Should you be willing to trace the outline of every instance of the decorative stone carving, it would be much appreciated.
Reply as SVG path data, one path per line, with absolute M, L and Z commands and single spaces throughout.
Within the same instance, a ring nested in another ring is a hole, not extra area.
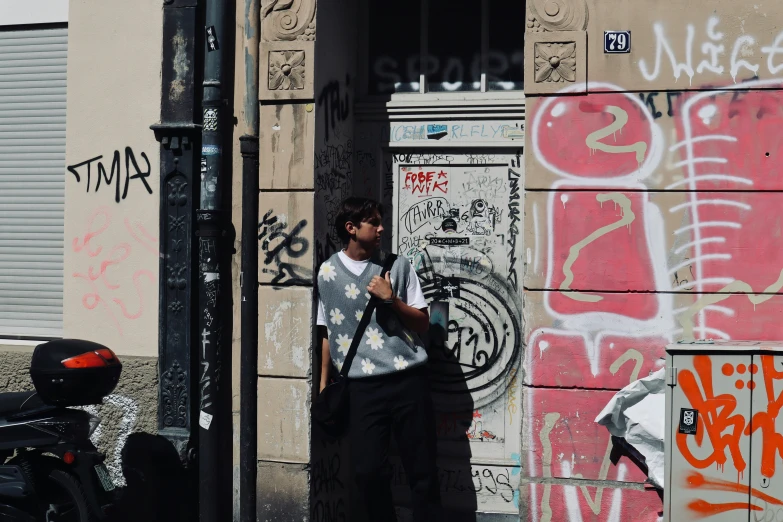
M 585 0 L 533 0 L 528 3 L 530 11 L 529 16 L 535 19 L 544 30 L 553 31 L 578 31 L 587 29 L 588 17 L 588 9 Z
M 556 83 L 561 82 L 574 82 L 576 74 L 576 42 L 559 42 L 545 43 L 536 43 L 534 47 L 535 53 L 535 83 L 548 82 Z
M 263 101 L 282 100 L 313 100 L 314 96 L 314 41 L 296 40 L 286 41 L 260 42 L 259 51 L 259 100 Z
M 169 369 L 163 373 L 161 382 L 163 403 L 162 405 L 164 422 L 163 423 L 165 427 L 176 427 L 181 428 L 187 426 L 188 391 L 186 385 L 186 375 L 178 361 L 175 360 Z
M 315 39 L 315 22 L 316 0 L 263 0 L 261 9 L 262 37 L 264 41 L 289 41 L 300 40 L 311 41 Z
M 578 93 L 587 91 L 587 52 L 587 31 L 561 31 L 555 32 L 545 31 L 540 32 L 527 32 L 525 39 L 525 62 L 533 65 L 525 68 L 525 90 L 528 95 L 551 94 L 557 92 L 568 86 L 569 92 Z
M 270 90 L 300 90 L 304 88 L 306 71 L 305 64 L 305 51 L 301 50 L 293 50 L 289 51 L 269 51 L 268 86 Z
M 541 27 L 540 23 L 536 18 L 536 17 L 532 15 L 528 15 L 527 22 L 527 32 L 546 32 L 545 28 Z
M 315 21 L 312 21 L 305 30 L 303 34 L 297 36 L 295 40 L 302 41 L 315 41 Z

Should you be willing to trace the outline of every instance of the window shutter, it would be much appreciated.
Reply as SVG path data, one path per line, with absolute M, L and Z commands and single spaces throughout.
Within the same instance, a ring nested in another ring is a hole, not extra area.
M 35 338 L 58 337 L 62 336 L 64 226 L 67 28 L 0 31 L 0 338 Z

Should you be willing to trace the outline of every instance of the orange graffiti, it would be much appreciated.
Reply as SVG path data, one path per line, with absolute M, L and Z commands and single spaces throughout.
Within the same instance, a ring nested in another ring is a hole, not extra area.
M 729 450 L 735 468 L 741 475 L 747 466 L 739 449 L 741 435 L 749 436 L 757 430 L 761 433 L 761 475 L 770 478 L 775 475 L 777 454 L 783 456 L 783 434 L 777 432 L 776 421 L 783 405 L 783 393 L 776 396 L 774 388 L 775 382 L 783 379 L 783 372 L 775 369 L 773 356 L 767 355 L 760 356 L 764 390 L 767 398 L 767 409 L 754 413 L 751 424 L 740 414 L 735 414 L 737 399 L 729 393 L 715 396 L 713 392 L 712 363 L 709 355 L 694 356 L 694 368 L 699 379 L 690 370 L 683 370 L 680 374 L 683 391 L 692 406 L 699 411 L 700 422 L 695 439 L 697 446 L 702 447 L 705 432 L 713 449 L 713 453 L 702 460 L 693 456 L 688 446 L 689 436 L 678 433 L 676 437 L 677 445 L 686 461 L 695 468 L 702 469 L 714 463 L 722 469 L 727 460 L 726 449 Z M 734 388 L 754 390 L 760 383 L 754 382 L 752 375 L 758 375 L 759 367 L 755 364 L 747 365 L 737 364 L 736 371 L 741 378 L 734 383 Z M 727 363 L 721 367 L 721 373 L 726 376 L 734 375 L 734 366 Z
M 736 398 L 729 394 L 715 395 L 713 389 L 712 362 L 709 356 L 697 354 L 694 358 L 694 368 L 699 380 L 691 371 L 686 369 L 680 372 L 679 377 L 684 394 L 694 409 L 698 410 L 700 419 L 695 437 L 696 446 L 703 447 L 705 432 L 714 451 L 703 459 L 695 457 L 688 446 L 689 436 L 678 432 L 676 438 L 677 446 L 685 459 L 693 468 L 702 469 L 715 464 L 722 470 L 727 461 L 726 450 L 728 449 L 735 468 L 740 475 L 746 469 L 746 463 L 740 450 L 740 440 L 747 420 L 740 414 L 734 414 L 737 404 Z
M 757 430 L 761 430 L 762 441 L 761 464 L 761 475 L 770 478 L 775 475 L 775 462 L 777 453 L 783 456 L 783 436 L 776 429 L 776 420 L 783 404 L 783 393 L 776 397 L 774 389 L 774 381 L 783 379 L 783 373 L 775 369 L 773 356 L 767 355 L 761 355 L 761 365 L 763 373 L 764 386 L 768 402 L 766 411 L 759 411 L 753 415 L 751 424 L 747 426 L 744 434 L 748 435 Z M 752 368 L 750 373 L 755 373 Z
M 676 434 L 677 447 L 688 463 L 695 468 L 704 468 L 715 463 L 722 471 L 727 459 L 726 450 L 728 449 L 734 466 L 738 473 L 738 482 L 706 477 L 698 472 L 690 472 L 685 479 L 685 487 L 691 489 L 722 491 L 747 495 L 772 505 L 783 506 L 783 501 L 759 490 L 740 483 L 739 478 L 747 466 L 740 450 L 740 437 L 750 435 L 755 431 L 760 431 L 761 451 L 760 463 L 762 476 L 769 478 L 775 475 L 777 454 L 783 456 L 783 437 L 776 429 L 777 418 L 783 405 L 783 392 L 776 397 L 774 384 L 783 378 L 783 371 L 776 370 L 774 357 L 766 354 L 760 357 L 760 366 L 753 364 L 723 364 L 720 370 L 725 377 L 740 376 L 733 385 L 738 389 L 763 389 L 767 399 L 766 409 L 755 413 L 750 424 L 740 413 L 735 413 L 737 398 L 729 394 L 715 395 L 713 391 L 712 361 L 708 355 L 698 355 L 693 360 L 695 374 L 689 370 L 680 371 L 679 378 L 683 391 L 693 407 L 699 411 L 700 421 L 694 442 L 701 448 L 706 434 L 713 452 L 702 460 L 693 456 L 688 445 L 689 437 L 683 434 Z M 763 510 L 759 507 L 746 502 L 712 503 L 702 499 L 697 499 L 687 505 L 695 518 L 704 518 L 732 510 Z M 763 382 L 757 377 L 760 368 Z
M 750 491 L 751 495 L 770 504 L 783 506 L 783 501 L 764 493 L 757 489 L 740 484 L 717 478 L 707 477 L 698 472 L 689 472 L 686 478 L 685 487 L 691 489 L 699 489 L 732 492 L 736 492 L 745 495 Z
M 749 504 L 748 502 L 738 502 L 715 504 L 714 504 L 701 499 L 690 502 L 687 506 L 690 510 L 694 512 L 693 516 L 698 519 L 710 517 L 721 513 L 733 510 L 749 510 L 763 511 L 761 507 Z

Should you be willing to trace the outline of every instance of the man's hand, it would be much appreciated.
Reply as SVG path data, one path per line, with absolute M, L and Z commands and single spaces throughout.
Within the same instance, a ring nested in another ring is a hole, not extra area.
M 404 325 L 411 330 L 418 333 L 422 333 L 427 331 L 429 327 L 429 316 L 426 308 L 419 310 L 408 305 L 400 299 L 395 297 L 391 285 L 390 274 L 387 272 L 384 279 L 377 275 L 373 277 L 367 290 L 370 294 L 379 299 L 384 301 L 394 298 L 392 303 L 389 308 L 396 313 Z
M 377 275 L 372 278 L 370 283 L 367 287 L 367 291 L 373 296 L 381 300 L 387 300 L 393 298 L 393 292 L 389 272 L 387 272 L 384 279 Z

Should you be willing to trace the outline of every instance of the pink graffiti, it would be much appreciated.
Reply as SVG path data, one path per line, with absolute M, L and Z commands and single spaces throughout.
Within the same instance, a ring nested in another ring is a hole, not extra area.
M 125 227 L 129 234 L 146 249 L 158 257 L 159 251 L 157 247 L 158 238 L 152 235 L 146 230 L 142 224 L 136 223 L 134 228 L 127 216 L 124 220 Z M 144 236 L 140 239 L 139 235 Z
M 683 335 L 679 317 L 688 304 L 740 280 L 760 293 L 780 276 L 779 253 L 783 246 L 780 224 L 783 214 L 776 191 L 783 189 L 778 160 L 783 156 L 783 140 L 777 131 L 783 123 L 781 80 L 769 80 L 685 93 L 654 93 L 643 96 L 606 84 L 592 84 L 589 90 L 607 93 L 540 98 L 531 112 L 528 149 L 535 172 L 528 182 L 548 191 L 545 197 L 531 197 L 538 221 L 535 239 L 538 244 L 536 276 L 546 291 L 538 292 L 536 323 L 529 326 L 525 381 L 532 388 L 526 393 L 529 433 L 528 471 L 534 478 L 581 476 L 588 479 L 642 481 L 639 470 L 623 460 L 601 467 L 608 436 L 590 421 L 618 388 L 659 368 L 664 346 Z M 692 318 L 695 338 L 759 340 L 779 338 L 779 316 L 783 308 L 783 295 L 756 305 L 743 295 L 728 297 L 697 312 Z M 652 518 L 658 501 L 630 497 L 630 492 L 617 493 L 617 504 L 610 504 L 608 487 L 600 499 L 590 490 L 531 484 L 531 517 L 549 520 L 608 519 L 608 511 L 629 509 L 627 520 L 643 520 L 637 513 L 645 505 Z M 759 432 L 767 476 L 775 473 L 775 456 L 783 445 L 773 426 L 781 401 L 772 388 L 755 382 L 754 394 L 766 394 L 768 408 L 753 419 L 753 428 Z M 748 437 L 750 429 L 730 426 L 721 432 L 733 414 L 722 410 L 709 422 L 722 423 L 712 435 L 706 422 L 703 441 L 728 454 L 738 444 L 725 433 Z M 710 411 L 714 398 L 702 379 L 699 386 L 691 386 L 689 399 L 705 403 L 696 409 Z M 692 504 L 706 516 L 734 506 Z M 692 467 L 716 465 L 713 457 Z M 634 217 L 612 229 L 625 213 Z M 598 194 L 612 194 L 612 200 L 596 199 Z M 744 467 L 735 457 L 728 457 L 738 466 L 732 473 Z M 627 475 L 621 478 L 620 466 L 625 466 Z
M 668 283 L 655 268 L 667 262 L 655 241 L 665 227 L 658 211 L 651 203 L 644 181 L 657 170 L 662 156 L 663 136 L 637 95 L 613 91 L 600 95 L 554 97 L 540 100 L 530 121 L 531 152 L 553 179 L 545 199 L 539 199 L 538 211 L 541 264 L 547 290 L 541 294 L 544 322 L 533 326 L 528 337 L 526 384 L 533 385 L 526 395 L 529 433 L 528 473 L 535 478 L 565 478 L 580 477 L 591 480 L 642 482 L 646 476 L 629 460 L 610 461 L 610 435 L 592 420 L 619 388 L 654 369 L 673 326 L 671 296 L 655 293 Z M 608 487 L 588 488 L 554 485 L 530 484 L 530 520 L 657 520 L 662 502 L 653 492 L 630 492 Z M 632 217 L 622 226 L 612 228 L 626 216 Z M 588 299 L 566 292 L 575 289 Z M 602 199 L 597 194 L 612 195 Z
M 117 236 L 118 230 L 112 230 L 112 215 L 109 207 L 98 207 L 87 219 L 84 235 L 72 239 L 72 251 L 77 254 L 84 252 L 88 262 L 82 271 L 72 273 L 72 277 L 86 282 L 88 287 L 81 299 L 82 305 L 88 310 L 94 310 L 100 306 L 121 335 L 125 334 L 120 320 L 136 320 L 144 314 L 145 294 L 144 284 L 153 284 L 157 281 L 155 275 L 151 270 L 143 268 L 134 271 L 129 280 L 125 279 L 120 269 L 128 262 L 136 264 L 149 261 L 149 258 L 141 260 L 134 256 L 134 245 L 154 255 L 157 260 L 158 251 L 156 247 L 157 239 L 153 236 L 139 223 L 131 223 L 130 218 L 123 218 L 124 227 L 134 242 L 113 241 Z M 135 294 L 135 303 L 126 303 L 127 298 L 116 295 Z M 137 248 L 135 252 L 142 251 Z
M 110 224 L 111 220 L 107 207 L 101 207 L 94 212 L 87 221 L 87 230 L 81 238 L 74 238 L 72 244 L 73 252 L 78 253 L 86 247 L 88 256 L 94 257 L 100 254 L 103 247 L 99 246 L 94 250 L 89 249 L 89 244 L 92 239 L 100 235 L 107 230 Z M 96 225 L 97 218 L 101 218 L 102 223 Z
M 409 191 L 414 195 L 421 197 L 428 196 L 435 194 L 448 194 L 448 173 L 442 170 L 434 170 L 430 171 L 414 169 L 414 168 L 403 167 L 403 171 L 405 172 L 404 189 Z

